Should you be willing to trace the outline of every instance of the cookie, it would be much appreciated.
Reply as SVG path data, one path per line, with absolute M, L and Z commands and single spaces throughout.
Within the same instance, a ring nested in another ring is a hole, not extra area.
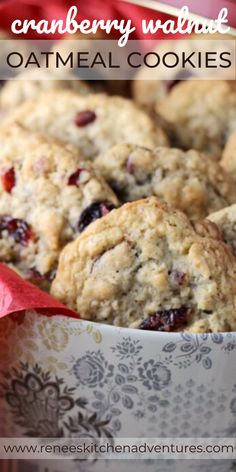
M 43 94 L 36 99 L 27 102 L 19 107 L 6 118 L 6 123 L 10 123 L 17 122 L 29 129 L 33 131 L 45 133 L 69 143 L 79 146 L 85 158 L 93 159 L 99 154 L 116 144 L 122 142 L 128 142 L 152 148 L 158 145 L 167 145 L 167 139 L 164 133 L 146 113 L 140 110 L 132 101 L 119 97 L 110 97 L 105 95 L 95 94 L 85 96 L 81 96 L 69 91 L 56 91 Z
M 222 235 L 222 239 L 230 246 L 234 254 L 236 255 L 236 205 L 232 205 L 225 208 L 208 216 L 209 220 L 216 224 Z
M 229 173 L 230 173 L 233 179 L 236 180 L 236 129 L 230 136 L 226 144 L 220 163 L 223 168 Z
M 176 146 L 185 149 L 189 149 L 193 148 L 211 155 L 219 160 L 223 150 L 229 136 L 236 127 L 236 82 L 220 80 L 212 81 L 198 80 L 180 82 L 169 94 L 167 98 L 158 106 L 158 111 L 163 118 L 173 126 Z
M 173 206 L 182 210 L 192 219 L 196 220 L 205 217 L 210 213 L 225 207 L 232 203 L 236 203 L 236 187 L 234 182 L 220 167 L 215 161 L 208 159 L 194 150 L 186 152 L 177 149 L 161 148 L 150 150 L 133 145 L 120 144 L 97 157 L 95 163 L 108 183 L 114 190 L 122 203 L 136 200 L 154 195 L 166 201 Z
M 117 198 L 91 163 L 81 160 L 81 156 L 77 148 L 73 148 L 51 138 L 32 134 L 16 125 L 0 131 L 1 148 L 0 153 L 0 261 L 14 265 L 28 279 L 41 285 L 49 283 L 57 266 L 58 255 L 65 244 L 72 240 L 96 218 L 101 217 L 113 208 L 118 205 Z
M 126 204 L 90 225 L 80 237 L 65 247 L 61 254 L 57 274 L 51 289 L 52 295 L 79 312 L 83 318 L 125 327 L 133 327 L 146 330 L 161 331 L 171 331 L 212 332 L 236 330 L 235 296 L 236 292 L 236 272 L 235 261 L 229 248 L 222 242 L 215 239 L 202 227 L 199 235 L 185 214 L 161 202 L 155 197 L 142 200 Z
M 68 73 L 68 77 L 63 76 L 63 80 L 60 80 L 60 77 L 58 73 L 53 72 L 43 69 L 31 69 L 27 71 L 19 74 L 16 79 L 8 81 L 3 87 L 0 94 L 0 107 L 2 110 L 9 111 L 27 100 L 37 97 L 41 92 L 53 90 L 62 90 L 69 89 L 73 90 L 79 94 L 85 95 L 91 93 L 92 89 L 84 82 L 79 80 L 73 75 Z
M 181 60 L 175 68 L 166 68 L 163 64 L 159 64 L 157 68 L 149 68 L 142 66 L 138 71 L 132 85 L 132 94 L 136 102 L 143 106 L 148 107 L 155 108 L 167 97 L 170 92 L 178 83 L 182 81 L 201 77 L 203 73 L 203 69 L 194 69 L 191 65 L 191 61 L 186 63 L 184 71 L 182 68 Z M 187 58 L 193 54 L 208 52 L 220 54 L 224 49 L 225 44 L 225 51 L 234 51 L 235 43 L 235 39 L 233 36 L 217 33 L 213 34 L 193 34 L 186 39 L 166 40 L 158 41 L 158 45 L 154 51 L 154 55 L 148 59 L 149 65 L 153 60 L 154 64 L 156 60 L 155 53 L 162 58 L 165 54 L 170 52 L 181 58 L 185 51 Z M 213 72 L 215 78 L 216 72 L 220 78 L 224 78 L 229 71 L 223 68 Z M 208 69 L 208 79 L 211 71 L 212 70 Z M 192 58 L 194 62 L 194 56 Z

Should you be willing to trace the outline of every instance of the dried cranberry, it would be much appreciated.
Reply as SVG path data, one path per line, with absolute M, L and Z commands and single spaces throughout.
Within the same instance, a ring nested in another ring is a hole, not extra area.
M 81 127 L 82 127 L 86 126 L 92 123 L 96 120 L 96 115 L 93 111 L 87 110 L 86 110 L 78 113 L 75 118 L 75 122 L 76 126 Z
M 86 169 L 80 168 L 79 168 L 72 174 L 71 174 L 68 180 L 68 185 L 70 186 L 74 186 L 78 185 L 81 173 L 84 171 L 86 171 Z
M 180 271 L 176 270 L 174 272 L 174 276 L 179 285 L 182 286 L 185 284 L 186 280 L 186 274 Z
M 1 176 L 2 184 L 3 188 L 6 192 L 11 193 L 12 190 L 15 185 L 15 172 L 13 167 L 8 170 Z
M 129 174 L 134 174 L 135 170 L 135 166 L 133 162 L 132 162 L 130 158 L 129 158 L 126 163 L 126 169 Z
M 177 73 L 173 80 L 167 80 L 166 83 L 167 91 L 170 92 L 177 84 L 190 78 L 192 75 L 190 71 L 184 70 L 186 71 L 181 71 Z
M 78 227 L 79 232 L 82 232 L 89 224 L 98 219 L 104 216 L 110 212 L 111 210 L 115 208 L 115 207 L 112 203 L 106 202 L 95 202 L 86 208 L 82 213 L 79 220 Z
M 30 240 L 32 240 L 34 235 L 31 227 L 28 223 L 21 219 L 13 218 L 9 216 L 5 215 L 0 218 L 0 232 L 5 231 L 7 231 L 9 235 L 13 237 L 16 243 L 18 243 L 24 246 L 26 246 Z
M 188 307 L 182 306 L 184 307 L 165 310 L 160 311 L 150 316 L 141 323 L 140 328 L 144 330 L 159 331 L 172 331 L 178 329 L 182 327 L 187 324 L 189 311 Z
M 27 272 L 27 279 L 28 279 L 35 284 L 37 284 L 44 280 L 44 277 L 36 268 L 32 267 L 34 268 L 30 268 Z
M 176 269 L 174 269 L 169 273 L 171 284 L 174 287 L 181 287 L 185 285 L 186 283 L 186 277 L 187 279 L 186 273 L 183 272 Z
M 26 273 L 26 277 L 28 281 L 41 288 L 42 290 L 49 291 L 51 283 L 55 277 L 56 275 L 56 270 L 54 270 L 54 269 L 43 274 L 38 271 L 35 267 L 31 267 L 33 268 L 28 269 Z

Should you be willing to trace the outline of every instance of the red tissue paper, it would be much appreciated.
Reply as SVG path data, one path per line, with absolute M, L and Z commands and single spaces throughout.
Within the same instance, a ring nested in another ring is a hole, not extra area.
M 66 307 L 49 295 L 23 279 L 20 276 L 3 264 L 0 264 L 0 318 L 1 318 L 14 313 L 22 313 L 28 310 L 34 310 L 42 314 L 49 316 L 57 314 L 58 315 L 63 315 L 75 318 L 79 318 L 79 315 Z

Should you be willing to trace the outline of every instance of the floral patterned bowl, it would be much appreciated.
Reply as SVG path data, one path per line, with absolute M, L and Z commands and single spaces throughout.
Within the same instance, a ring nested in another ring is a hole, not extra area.
M 32 311 L 20 316 L 7 317 L 1 320 L 0 327 L 1 370 L 0 379 L 0 425 L 2 437 L 54 437 L 58 436 L 73 437 L 169 437 L 233 437 L 236 432 L 236 380 L 235 375 L 236 333 L 219 334 L 159 333 L 117 328 L 59 316 L 45 317 Z M 230 461 L 187 461 L 148 461 L 144 467 L 151 472 L 203 471 L 207 472 L 216 471 L 225 472 L 234 470 Z M 94 463 L 77 463 L 66 460 L 66 469 L 96 472 L 126 470 L 143 470 L 143 461 L 110 461 L 107 467 L 101 460 Z M 59 461 L 55 469 L 58 472 L 65 470 L 64 461 Z M 54 472 L 51 461 L 49 471 Z

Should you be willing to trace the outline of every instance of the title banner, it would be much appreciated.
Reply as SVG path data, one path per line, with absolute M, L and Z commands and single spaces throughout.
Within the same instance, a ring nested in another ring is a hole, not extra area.
M 6 80 L 16 78 L 20 80 L 25 78 L 23 73 L 18 78 L 18 74 L 33 69 L 37 71 L 43 70 L 52 72 L 51 80 L 83 79 L 88 80 L 132 80 L 141 67 L 145 71 L 145 80 L 186 80 L 190 79 L 203 80 L 208 79 L 217 80 L 221 79 L 232 80 L 236 79 L 235 56 L 235 41 L 227 40 L 188 40 L 183 39 L 174 41 L 158 41 L 158 48 L 153 47 L 153 43 L 145 40 L 141 41 L 130 40 L 124 47 L 120 48 L 117 40 L 106 41 L 80 40 L 67 40 L 63 44 L 50 41 L 34 41 L 14 40 L 0 41 L 0 80 Z M 50 75 L 45 75 L 45 80 L 50 80 Z M 36 75 L 31 75 L 33 81 Z

